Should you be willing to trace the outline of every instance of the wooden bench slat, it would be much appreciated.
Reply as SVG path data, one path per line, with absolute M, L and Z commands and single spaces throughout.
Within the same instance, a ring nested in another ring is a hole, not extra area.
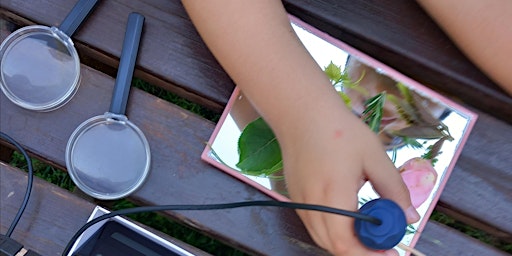
M 13 233 L 12 238 L 23 244 L 27 248 L 34 250 L 43 255 L 60 255 L 63 249 L 69 240 L 80 227 L 85 224 L 95 206 L 91 203 L 85 200 L 81 199 L 62 189 L 38 178 L 35 178 L 33 188 L 29 202 L 26 209 Z M 0 162 L 0 204 L 2 212 L 0 215 L 0 233 L 5 234 L 18 210 L 23 200 L 27 182 L 27 174 L 19 169 L 11 167 Z
M 441 255 L 446 256 L 450 255 L 457 256 L 455 255 L 474 256 L 503 256 L 508 254 L 493 247 L 483 244 L 479 241 L 463 234 L 436 222 L 429 222 L 422 234 L 422 237 L 416 245 L 416 249 L 428 255 Z
M 54 255 L 61 255 L 65 246 L 74 234 L 87 220 L 94 209 L 95 205 L 67 191 L 36 177 L 29 202 L 26 209 L 14 231 L 12 238 L 29 248 L 45 256 Z M 0 217 L 0 233 L 4 234 L 9 227 L 20 206 L 24 196 L 27 180 L 27 173 L 23 171 L 0 162 L 0 203 L 2 210 Z M 210 255 L 201 250 L 147 226 L 134 222 L 164 239 L 179 246 L 195 255 L 202 256 Z
M 74 231 L 87 219 L 94 206 L 90 203 L 77 197 L 55 186 L 36 178 L 33 193 L 38 195 L 32 196 L 28 207 L 12 236 L 27 247 L 45 255 L 59 255 L 65 244 Z M 502 252 L 487 246 L 482 246 L 477 240 L 467 243 L 468 238 L 450 229 L 435 223 L 429 222 L 416 248 L 426 253 L 444 247 L 444 255 L 507 255 Z M 26 173 L 4 164 L 0 164 L 0 196 L 0 204 L 3 210 L 0 216 L 0 233 L 5 233 L 22 200 L 27 177 Z M 57 232 L 52 232 L 52 239 L 42 239 L 41 234 L 48 234 L 49 226 Z M 452 245 L 461 244 L 460 240 L 464 240 L 466 246 L 463 251 Z M 185 244 L 180 244 L 189 250 L 194 250 Z M 38 208 L 42 205 L 52 210 Z M 170 240 L 176 244 L 180 241 Z M 60 223 L 56 228 L 54 223 Z M 164 234 L 158 234 L 165 238 Z M 11 192 L 15 192 L 10 197 Z

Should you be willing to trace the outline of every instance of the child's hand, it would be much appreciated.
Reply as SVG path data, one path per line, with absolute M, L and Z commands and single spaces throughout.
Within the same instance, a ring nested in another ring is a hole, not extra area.
M 411 204 L 408 191 L 399 174 L 383 149 L 375 134 L 368 129 L 366 125 L 350 114 L 344 117 L 331 117 L 329 122 L 310 122 L 300 125 L 281 142 L 283 153 L 285 173 L 288 190 L 293 201 L 325 205 L 348 210 L 357 211 L 358 201 L 357 193 L 365 181 L 369 180 L 381 196 L 393 200 L 399 204 L 405 212 L 409 223 L 418 221 L 419 217 Z M 385 252 L 377 252 L 364 248 L 355 235 L 353 218 L 310 211 L 297 211 L 316 243 L 336 255 L 383 255 Z M 394 250 L 385 253 L 396 253 Z
M 357 192 L 366 179 L 370 179 L 381 196 L 394 200 L 405 210 L 409 208 L 411 204 L 405 185 L 375 135 L 347 109 L 325 74 L 312 58 L 294 33 L 281 1 L 269 0 L 247 1 L 226 0 L 206 1 L 183 0 L 186 9 L 202 37 L 219 62 L 248 98 L 259 113 L 272 128 L 278 139 L 282 149 L 286 180 L 293 201 L 319 204 L 356 211 L 358 202 Z M 336 255 L 369 255 L 378 253 L 364 248 L 354 235 L 354 219 L 346 217 L 314 212 L 298 211 L 311 235 L 318 244 Z M 408 221 L 416 221 L 418 218 L 413 208 Z

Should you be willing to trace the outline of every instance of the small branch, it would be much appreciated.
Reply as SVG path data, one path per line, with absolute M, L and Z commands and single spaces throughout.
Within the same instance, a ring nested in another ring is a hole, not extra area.
M 402 243 L 400 243 L 396 246 L 399 248 L 403 250 L 411 253 L 412 255 L 417 256 L 426 256 L 426 255 L 419 251 L 413 248 Z

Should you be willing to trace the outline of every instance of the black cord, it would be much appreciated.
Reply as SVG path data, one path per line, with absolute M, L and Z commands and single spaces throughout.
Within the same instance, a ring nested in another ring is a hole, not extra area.
M 381 220 L 377 218 L 356 212 L 339 209 L 320 205 L 304 204 L 300 203 L 286 202 L 271 200 L 266 201 L 249 201 L 219 204 L 189 205 L 172 205 L 150 206 L 138 207 L 119 210 L 100 216 L 90 221 L 81 227 L 69 241 L 62 255 L 66 256 L 75 242 L 83 232 L 95 224 L 101 221 L 120 215 L 125 215 L 137 213 L 148 212 L 172 210 L 174 211 L 185 210 L 213 210 L 256 206 L 289 208 L 294 209 L 319 211 L 329 213 L 337 214 L 367 221 L 379 225 L 381 224 Z
M 7 238 L 11 236 L 23 213 L 28 203 L 30 196 L 33 184 L 33 168 L 31 160 L 26 152 L 21 145 L 5 133 L 0 132 L 0 138 L 4 139 L 16 147 L 24 157 L 27 163 L 28 169 L 28 179 L 27 186 L 24 199 L 21 206 L 18 211 L 9 228 L 6 234 Z
M 377 225 L 381 225 L 381 220 L 377 218 L 356 212 L 339 209 L 325 206 L 308 204 L 269 200 L 265 201 L 249 201 L 219 204 L 189 205 L 172 205 L 150 206 L 138 207 L 119 210 L 100 216 L 88 222 L 79 229 L 70 240 L 66 246 L 62 255 L 67 256 L 73 245 L 82 233 L 93 225 L 101 221 L 120 215 L 125 215 L 137 213 L 148 212 L 172 210 L 176 211 L 183 210 L 214 210 L 254 206 L 271 207 L 277 207 L 294 209 L 318 211 L 346 216 L 370 222 Z M 7 238 L 11 236 L 22 215 L 25 210 L 28 203 L 33 185 L 33 169 L 32 162 L 27 153 L 19 143 L 5 133 L 0 132 L 0 137 L 15 146 L 24 157 L 27 163 L 28 171 L 28 181 L 24 199 L 6 234 Z
M 214 210 L 255 206 L 288 208 L 292 209 L 310 210 L 336 214 L 350 217 L 373 223 L 377 225 L 381 225 L 381 220 L 377 218 L 356 212 L 339 209 L 320 205 L 304 204 L 300 203 L 286 202 L 270 200 L 271 201 L 249 201 L 219 204 L 191 205 L 172 205 L 150 206 L 138 207 L 119 210 L 100 216 L 88 222 L 79 229 L 70 240 L 66 246 L 62 255 L 67 255 L 76 241 L 83 232 L 98 222 L 120 215 L 125 215 L 137 213 L 148 212 L 172 210 L 176 211 L 183 210 Z M 28 181 L 24 199 L 19 209 L 6 234 L 7 238 L 11 236 L 23 213 L 28 203 L 33 185 L 33 168 L 31 160 L 26 152 L 21 145 L 9 136 L 0 131 L 0 138 L 4 139 L 16 147 L 24 157 L 27 163 L 28 169 Z

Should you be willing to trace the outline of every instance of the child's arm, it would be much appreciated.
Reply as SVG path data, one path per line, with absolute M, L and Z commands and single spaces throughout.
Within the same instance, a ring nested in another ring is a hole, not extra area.
M 455 0 L 417 0 L 425 9 L 438 23 L 452 39 L 468 56 L 477 65 L 497 83 L 503 87 L 509 94 L 512 94 L 512 75 L 510 75 L 512 68 L 512 1 L 506 0 L 492 0 L 488 1 L 474 0 L 459 1 Z
M 300 42 L 292 28 L 281 1 L 269 0 L 242 1 L 238 0 L 183 0 L 186 9 L 203 39 L 223 67 L 273 129 L 278 139 L 282 149 L 287 187 L 293 201 L 326 205 L 349 210 L 357 210 L 358 201 L 357 193 L 365 179 L 369 179 L 382 197 L 393 199 L 408 213 L 409 221 L 417 221 L 419 217 L 411 204 L 408 192 L 399 174 L 386 154 L 379 140 L 364 124 L 347 109 L 328 79 Z M 297 211 L 312 237 L 318 244 L 336 255 L 383 255 L 364 248 L 354 235 L 353 218 L 315 212 Z

